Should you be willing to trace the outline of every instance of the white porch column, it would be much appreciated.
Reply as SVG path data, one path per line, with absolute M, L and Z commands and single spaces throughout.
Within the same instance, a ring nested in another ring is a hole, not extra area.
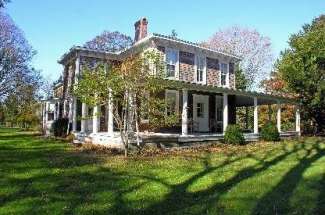
M 108 132 L 110 136 L 112 136 L 114 132 L 114 123 L 113 112 L 112 93 L 110 89 L 109 91 L 108 108 Z
M 296 132 L 298 132 L 298 135 L 301 136 L 300 121 L 300 112 L 299 107 L 296 107 L 296 114 L 295 112 L 296 118 L 296 123 L 295 124 L 296 128 Z
M 82 112 L 81 127 L 81 132 L 85 133 L 86 132 L 87 124 L 87 118 L 86 120 L 87 114 L 87 105 L 84 103 L 82 103 Z
M 98 131 L 98 106 L 94 106 L 93 109 L 93 133 L 97 133 Z
M 277 127 L 279 132 L 281 132 L 281 105 L 280 101 L 277 101 Z
M 73 132 L 76 132 L 77 128 L 77 99 L 75 96 L 73 99 L 73 107 L 72 128 Z M 75 63 L 75 71 L 74 80 L 74 84 L 76 84 L 78 83 L 78 79 L 80 71 L 80 56 L 77 56 Z
M 183 89 L 182 92 L 183 96 L 183 100 L 182 115 L 182 135 L 187 135 L 188 133 L 188 91 L 187 89 Z
M 225 132 L 228 125 L 228 94 L 224 93 L 223 96 L 223 132 Z
M 257 134 L 258 134 L 258 104 L 257 97 L 254 97 L 254 133 Z
M 73 116 L 72 114 L 72 128 L 73 132 L 76 132 L 77 130 L 77 101 L 75 97 L 73 99 L 72 112 Z
M 43 105 L 43 129 L 45 130 L 46 129 L 47 117 L 48 117 L 47 110 L 47 102 L 45 101 Z

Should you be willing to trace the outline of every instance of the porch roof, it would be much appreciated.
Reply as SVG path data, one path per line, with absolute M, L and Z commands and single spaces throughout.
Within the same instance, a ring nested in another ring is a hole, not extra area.
M 180 89 L 178 90 L 185 89 L 201 92 L 221 94 L 226 93 L 229 95 L 235 95 L 236 97 L 236 106 L 253 106 L 254 103 L 253 100 L 254 97 L 257 97 L 259 105 L 276 104 L 277 102 L 289 104 L 297 104 L 298 102 L 296 99 L 292 98 L 274 95 L 259 92 L 253 91 L 236 90 L 234 89 L 206 85 L 175 80 L 165 80 L 166 82 L 166 86 L 173 88 Z

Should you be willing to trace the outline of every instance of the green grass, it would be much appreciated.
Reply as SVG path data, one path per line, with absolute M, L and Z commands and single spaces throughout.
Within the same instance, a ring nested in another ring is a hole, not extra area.
M 126 159 L 121 156 L 114 156 L 106 154 L 98 154 L 86 152 L 62 142 L 45 139 L 15 130 L 1 128 L 0 133 L 0 214 L 277 214 L 325 214 L 325 140 L 320 138 L 304 138 L 297 141 L 287 141 L 279 143 L 261 143 L 242 146 L 217 146 L 209 150 L 189 151 L 158 156 Z

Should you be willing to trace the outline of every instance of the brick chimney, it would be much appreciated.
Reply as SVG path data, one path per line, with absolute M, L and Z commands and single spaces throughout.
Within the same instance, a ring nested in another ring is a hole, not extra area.
M 136 42 L 146 37 L 147 35 L 147 30 L 148 22 L 146 18 L 142 18 L 139 20 L 134 24 L 135 28 L 135 34 L 134 41 Z

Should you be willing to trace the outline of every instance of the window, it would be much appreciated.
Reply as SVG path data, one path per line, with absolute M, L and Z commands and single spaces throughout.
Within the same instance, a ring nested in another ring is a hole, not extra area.
M 196 81 L 200 83 L 205 82 L 205 57 L 199 56 L 197 56 L 196 61 Z
M 179 104 L 179 96 L 178 91 L 172 90 L 166 90 L 166 94 L 165 95 L 167 105 L 166 111 L 168 116 L 175 114 L 178 112 Z
M 178 51 L 176 50 L 171 49 L 167 49 L 166 52 L 166 69 L 167 69 L 166 73 L 166 77 L 169 78 L 174 78 L 176 77 L 176 73 L 178 58 Z
M 228 86 L 228 79 L 227 81 L 228 77 L 228 64 L 222 63 L 221 64 L 221 86 Z
M 197 103 L 197 117 L 202 118 L 204 117 L 204 103 Z
M 46 113 L 48 114 L 48 119 L 46 120 L 50 121 L 53 121 L 54 119 L 54 112 L 50 112 Z

